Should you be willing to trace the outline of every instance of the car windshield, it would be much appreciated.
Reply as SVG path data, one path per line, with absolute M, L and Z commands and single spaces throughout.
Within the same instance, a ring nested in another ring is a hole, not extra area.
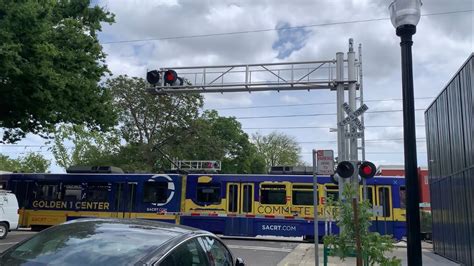
M 1 259 L 0 264 L 3 265 L 102 265 L 128 265 L 136 263 L 145 256 L 148 255 L 168 240 L 177 234 L 176 232 L 158 229 L 155 227 L 143 225 L 112 223 L 74 223 L 61 226 L 43 232 L 22 244 L 4 254 Z

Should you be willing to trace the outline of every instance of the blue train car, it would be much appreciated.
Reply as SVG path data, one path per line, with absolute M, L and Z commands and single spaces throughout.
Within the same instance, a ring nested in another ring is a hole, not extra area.
M 20 226 L 38 229 L 61 223 L 65 221 L 82 217 L 104 217 L 127 218 L 155 219 L 174 223 L 178 221 L 181 205 L 182 187 L 183 187 L 181 175 L 151 174 L 85 174 L 10 174 L 0 175 L 0 184 L 15 193 L 18 199 L 20 207 Z
M 302 175 L 229 175 L 216 174 L 212 175 L 204 174 L 200 175 L 187 175 L 186 190 L 183 212 L 181 216 L 181 223 L 187 225 L 211 231 L 219 234 L 239 236 L 273 235 L 278 236 L 302 236 L 308 238 L 314 238 L 313 216 L 314 218 L 312 176 Z M 401 239 L 405 234 L 404 179 L 393 177 L 376 177 L 368 181 L 368 199 L 377 211 L 374 216 L 371 230 L 393 235 L 396 239 Z M 327 196 L 337 200 L 338 194 L 338 186 L 327 176 L 320 176 L 318 180 L 318 214 L 320 218 L 318 222 L 320 237 L 326 233 L 338 233 L 338 227 L 324 211 Z

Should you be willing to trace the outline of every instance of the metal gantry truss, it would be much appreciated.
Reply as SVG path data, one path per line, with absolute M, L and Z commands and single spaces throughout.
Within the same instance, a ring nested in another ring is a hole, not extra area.
M 328 60 L 324 61 L 307 61 L 284 63 L 251 64 L 229 65 L 204 66 L 184 67 L 165 67 L 158 70 L 162 77 L 164 72 L 168 70 L 173 70 L 177 72 L 178 76 L 185 79 L 185 85 L 181 86 L 170 86 L 166 84 L 163 79 L 156 85 L 146 88 L 150 93 L 156 95 L 186 93 L 214 93 L 237 92 L 276 91 L 301 90 L 331 89 L 335 89 L 337 84 L 344 83 L 346 88 L 350 83 L 358 84 L 358 80 L 336 80 L 336 60 Z

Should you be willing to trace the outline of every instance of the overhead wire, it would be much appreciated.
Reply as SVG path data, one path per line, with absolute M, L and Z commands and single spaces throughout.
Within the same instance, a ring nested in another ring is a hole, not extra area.
M 282 115 L 278 115 L 258 116 L 252 116 L 234 117 L 237 119 L 258 119 L 277 118 L 283 118 L 298 117 L 302 117 L 323 116 L 334 116 L 338 114 L 336 113 L 314 113 L 312 114 L 302 114 Z M 397 110 L 386 110 L 368 111 L 364 113 L 382 113 L 397 112 L 401 112 L 404 110 L 400 109 L 395 109 Z M 425 109 L 421 108 L 417 108 L 419 109 L 415 109 L 415 111 L 425 111 Z
M 212 108 L 208 108 L 206 109 L 223 110 L 231 110 L 250 109 L 269 108 L 290 107 L 310 106 L 319 105 L 333 105 L 338 103 L 336 102 L 316 102 L 312 103 L 290 104 L 273 105 L 269 105 L 249 106 L 238 106 L 232 107 Z M 364 102 L 382 102 L 397 101 L 401 101 L 404 99 L 399 98 L 396 98 L 392 99 L 373 99 L 365 100 L 364 98 Z M 413 99 L 417 100 L 430 99 L 434 99 L 434 97 L 418 97 Z
M 110 41 L 102 42 L 103 45 L 118 44 L 134 43 L 138 42 L 161 41 L 166 40 L 189 39 L 211 37 L 232 35 L 236 35 L 254 33 L 273 32 L 271 31 L 288 30 L 304 29 L 308 28 L 350 24 L 390 20 L 390 17 L 384 17 L 382 18 L 377 18 L 358 20 L 342 21 L 332 22 L 313 24 L 298 26 L 292 26 L 277 28 L 260 29 L 252 30 L 239 31 L 216 33 L 189 35 L 172 36 L 155 38 L 124 40 Z M 466 13 L 474 11 L 472 8 L 468 10 L 463 10 L 451 11 L 432 13 L 422 14 L 421 17 L 444 15 L 453 14 Z

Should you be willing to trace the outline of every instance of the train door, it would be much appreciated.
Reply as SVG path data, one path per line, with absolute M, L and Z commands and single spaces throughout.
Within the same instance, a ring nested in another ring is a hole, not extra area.
M 125 209 L 123 215 L 124 218 L 134 218 L 133 213 L 135 212 L 136 204 L 137 184 L 137 182 L 128 182 L 127 185 L 127 193 L 124 194 L 125 203 L 124 205 Z
M 382 234 L 393 234 L 393 213 L 392 198 L 392 194 L 391 187 L 382 185 L 380 186 L 375 186 L 376 191 L 375 196 L 376 201 L 375 202 L 375 209 L 379 211 L 376 212 L 376 223 L 377 231 Z
M 227 213 L 232 214 L 253 214 L 254 202 L 254 184 L 250 183 L 227 183 L 227 194 L 228 198 L 227 205 Z
M 228 183 L 226 191 L 227 199 L 227 210 L 228 216 L 226 224 L 226 231 L 231 235 L 251 235 L 253 230 L 253 220 L 248 217 L 243 216 L 246 215 L 252 215 L 254 212 L 254 184 L 250 183 Z
M 123 207 L 124 203 L 123 195 L 124 195 L 125 184 L 124 182 L 120 182 L 118 183 L 114 183 L 114 190 L 115 194 L 114 201 L 114 208 L 115 212 L 112 215 L 112 217 L 119 218 L 123 218 L 124 206 Z
M 121 218 L 133 218 L 132 214 L 136 208 L 136 204 L 137 182 L 119 182 L 115 184 L 115 211 L 112 217 Z

